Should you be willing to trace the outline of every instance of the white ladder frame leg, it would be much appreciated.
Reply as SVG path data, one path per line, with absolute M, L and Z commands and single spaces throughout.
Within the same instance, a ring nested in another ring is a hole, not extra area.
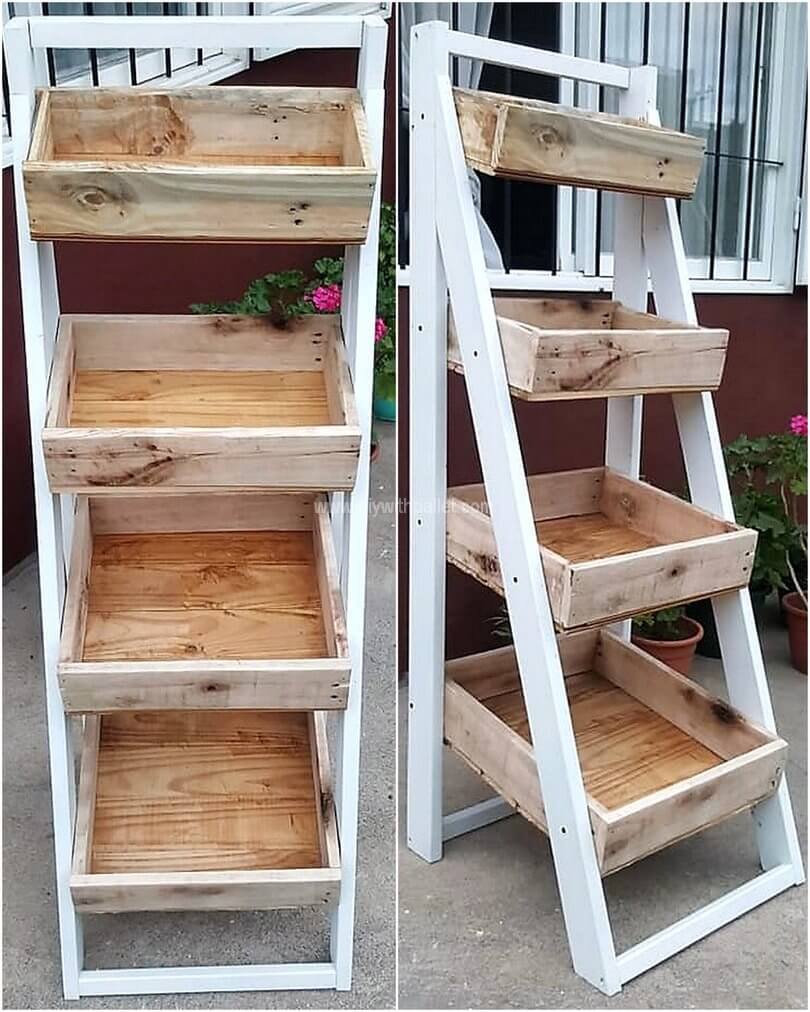
M 441 765 L 444 609 L 444 507 L 446 502 L 444 277 L 449 290 L 508 607 L 574 970 L 606 994 L 616 994 L 622 984 L 804 878 L 785 781 L 776 795 L 753 810 L 764 873 L 617 956 L 591 834 L 586 799 L 542 569 L 490 289 L 466 173 L 466 166 L 448 73 L 450 54 L 621 88 L 622 112 L 655 120 L 655 71 L 651 68 L 627 69 L 448 31 L 444 23 L 422 23 L 415 27 L 412 42 L 412 102 L 411 475 L 411 605 L 408 829 L 410 847 L 430 861 L 441 857 Z M 633 308 L 646 309 L 648 264 L 660 314 L 675 320 L 696 320 L 673 200 L 623 196 L 618 201 L 615 296 Z M 773 729 L 773 716 L 748 593 L 742 590 L 714 600 L 732 703 L 750 717 Z M 734 519 L 711 396 L 698 393 L 674 398 L 694 502 Z M 605 458 L 609 466 L 638 475 L 642 398 L 610 399 Z M 507 815 L 499 798 L 444 818 L 446 839 Z M 422 130 L 416 157 L 413 150 L 420 123 L 432 123 L 432 131 Z
M 158 17 L 39 17 L 11 19 L 3 29 L 10 85 L 17 222 L 37 518 L 39 566 L 63 991 L 67 1000 L 84 996 L 334 988 L 345 991 L 351 987 L 355 902 L 370 442 L 376 298 L 387 26 L 380 16 L 225 16 L 219 17 L 180 16 Z M 361 427 L 361 442 L 357 481 L 351 494 L 332 496 L 353 673 L 347 709 L 338 714 L 338 746 L 334 765 L 336 806 L 341 847 L 341 893 L 330 919 L 330 962 L 84 970 L 82 919 L 75 910 L 69 889 L 76 788 L 69 720 L 63 709 L 57 677 L 57 662 L 72 522 L 73 497 L 50 495 L 41 441 L 59 306 L 53 244 L 31 241 L 22 182 L 22 165 L 30 141 L 36 87 L 45 86 L 44 48 L 159 48 L 183 45 L 198 48 L 251 48 L 264 40 L 269 48 L 359 49 L 357 86 L 364 101 L 372 150 L 378 170 L 367 239 L 361 246 L 346 247 L 343 330 Z

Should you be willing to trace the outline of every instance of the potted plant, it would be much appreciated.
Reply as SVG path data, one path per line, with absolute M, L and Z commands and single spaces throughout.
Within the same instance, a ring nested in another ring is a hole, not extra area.
M 396 212 L 391 204 L 382 204 L 380 215 L 377 308 L 377 317 L 375 335 L 375 359 L 374 414 L 378 419 L 393 421 L 396 415 L 396 351 L 395 332 L 396 310 Z
M 673 607 L 643 614 L 633 618 L 632 642 L 665 664 L 685 675 L 689 674 L 697 645 L 703 636 L 703 628 L 700 623 L 686 615 L 684 607 Z

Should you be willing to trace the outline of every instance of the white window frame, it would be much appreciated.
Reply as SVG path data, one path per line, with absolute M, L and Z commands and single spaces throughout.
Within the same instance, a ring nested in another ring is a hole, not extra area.
M 165 56 L 163 51 L 136 52 L 138 83 L 135 87 L 154 87 L 160 84 L 170 88 L 212 84 L 249 68 L 250 62 L 250 50 L 244 49 L 222 51 L 203 50 L 204 64 L 197 64 L 197 49 L 173 48 L 172 53 L 173 68 L 171 78 L 165 75 Z M 105 64 L 100 62 L 98 70 L 99 86 L 127 86 L 131 84 L 129 60 L 118 60 Z M 246 15 L 249 11 L 249 3 L 220 2 L 209 5 L 209 13 L 213 15 Z M 6 169 L 12 165 L 12 145 L 7 120 L 4 111 L 2 125 L 2 168 Z M 93 85 L 89 70 L 83 70 L 58 83 L 61 88 L 85 88 Z M 42 15 L 42 2 L 16 3 L 14 15 L 23 16 Z M 2 22 L 4 26 L 9 19 L 8 6 L 2 3 Z M 184 3 L 188 15 L 196 15 L 196 3 Z
M 770 132 L 767 160 L 783 160 L 781 167 L 762 167 L 766 174 L 763 215 L 763 239 L 766 256 L 760 260 L 749 259 L 748 280 L 741 279 L 740 259 L 715 257 L 715 279 L 708 279 L 708 258 L 688 258 L 691 287 L 697 293 L 740 293 L 781 294 L 793 292 L 800 264 L 797 258 L 797 231 L 806 227 L 800 198 L 802 155 L 801 132 L 804 128 L 806 77 L 797 71 L 807 65 L 807 21 L 803 15 L 804 4 L 776 3 L 772 48 L 780 57 L 770 62 L 780 76 L 771 87 L 766 107 L 759 114 L 779 126 Z M 598 272 L 595 262 L 596 191 L 560 186 L 557 215 L 557 271 L 489 271 L 492 287 L 506 291 L 569 291 L 608 292 L 612 290 L 613 254 L 601 253 Z M 576 55 L 598 60 L 602 4 L 560 3 L 560 50 L 574 56 L 575 45 L 580 45 Z M 598 86 L 560 80 L 560 103 L 593 109 L 598 107 Z M 409 267 L 398 271 L 398 284 L 409 285 Z M 576 38 L 577 9 L 580 13 L 580 38 Z M 577 241 L 571 241 L 575 222 Z
M 374 0 L 364 0 L 364 2 L 259 2 L 254 5 L 254 13 L 262 15 L 283 15 L 287 16 L 300 15 L 360 16 L 377 14 L 385 18 L 391 17 L 392 2 L 374 2 Z M 254 60 L 262 61 L 284 54 L 288 49 L 275 49 L 259 48 L 254 50 Z

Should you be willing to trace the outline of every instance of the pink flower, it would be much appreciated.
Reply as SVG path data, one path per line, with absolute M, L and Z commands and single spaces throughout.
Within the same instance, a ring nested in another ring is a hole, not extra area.
M 799 414 L 792 417 L 790 421 L 790 429 L 792 433 L 798 436 L 808 436 L 808 419 L 806 415 Z
M 388 333 L 388 328 L 383 319 L 377 317 L 375 325 L 375 341 L 378 342 L 382 340 Z
M 308 297 L 318 311 L 324 313 L 336 312 L 341 307 L 341 289 L 338 284 L 335 283 L 324 286 L 320 286 L 314 289 Z

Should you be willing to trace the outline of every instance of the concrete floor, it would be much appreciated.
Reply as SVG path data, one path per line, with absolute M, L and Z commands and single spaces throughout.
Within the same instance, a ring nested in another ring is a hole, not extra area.
M 790 890 L 626 985 L 620 995 L 608 1000 L 572 972 L 547 838 L 518 815 L 447 843 L 443 860 L 431 865 L 420 860 L 400 841 L 399 876 L 399 992 L 401 1008 L 500 1008 L 807 1009 L 807 888 Z M 751 877 L 758 869 L 749 816 L 745 814 L 651 857 L 605 880 L 617 949 L 622 950 Z M 806 854 L 807 788 L 807 678 L 791 668 L 787 655 L 787 637 L 772 614 L 764 631 L 766 661 L 778 725 L 791 748 L 787 774 L 803 848 Z M 451 811 L 489 796 L 486 786 L 445 749 L 445 811 Z M 698 658 L 695 676 L 707 688 L 721 695 L 723 685 L 719 662 Z M 405 834 L 405 779 L 400 773 L 401 837 Z M 406 705 L 400 705 L 401 741 L 404 753 Z
M 395 906 L 394 769 L 395 684 L 393 643 L 395 586 L 394 565 L 394 509 L 371 510 L 359 843 L 359 856 L 354 983 L 353 991 L 232 993 L 140 998 L 82 999 L 81 1008 L 349 1008 L 360 1009 L 391 1008 L 395 999 Z M 4 1007 L 12 1009 L 52 1009 L 77 1006 L 62 1000 L 55 900 L 50 797 L 41 659 L 36 568 L 32 561 L 4 586 L 4 834 Z M 329 958 L 324 914 L 312 910 L 248 913 L 136 914 L 86 917 L 87 968 L 319 960 Z M 374 504 L 393 504 L 395 450 L 393 424 L 375 423 L 383 452 L 372 468 L 371 491 Z

